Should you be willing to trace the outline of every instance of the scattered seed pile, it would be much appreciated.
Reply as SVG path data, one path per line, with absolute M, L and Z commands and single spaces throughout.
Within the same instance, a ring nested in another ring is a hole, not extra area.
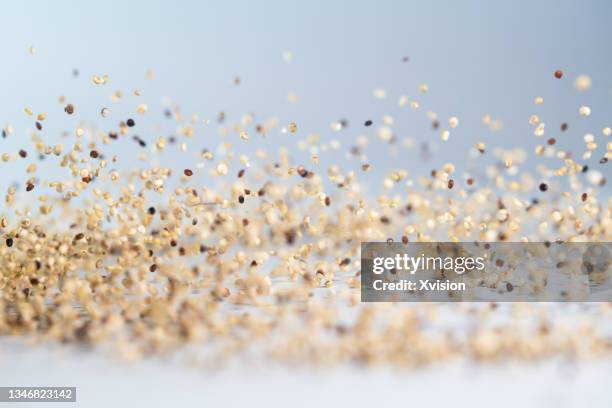
M 209 360 L 252 355 L 288 362 L 315 363 L 351 362 L 416 365 L 458 357 L 479 359 L 608 356 L 612 353 L 611 305 L 369 304 L 360 303 L 360 242 L 365 241 L 537 241 L 609 241 L 612 236 L 610 197 L 606 194 L 604 173 L 589 168 L 590 163 L 606 164 L 612 155 L 611 127 L 584 136 L 585 152 L 561 151 L 537 113 L 528 118 L 535 135 L 534 151 L 497 149 L 484 141 L 457 153 L 457 162 L 493 155 L 497 164 L 478 174 L 458 173 L 451 162 L 417 179 L 401 167 L 379 180 L 382 194 L 375 198 L 360 180 L 378 164 L 368 160 L 369 138 L 377 138 L 384 143 L 397 143 L 392 116 L 361 119 L 362 131 L 346 153 L 359 165 L 345 171 L 341 165 L 321 166 L 320 153 L 344 148 L 336 141 L 325 142 L 312 135 L 301 135 L 299 123 L 274 119 L 258 122 L 252 113 L 231 124 L 223 111 L 214 120 L 183 116 L 178 107 L 164 111 L 165 120 L 176 120 L 176 135 L 155 137 L 139 127 L 139 117 L 151 114 L 146 103 L 136 104 L 134 117 L 115 118 L 112 131 L 95 131 L 81 123 L 67 129 L 62 144 L 46 144 L 45 123 L 52 116 L 56 122 L 79 116 L 79 106 L 61 96 L 60 106 L 43 113 L 24 108 L 32 123 L 31 141 L 15 152 L 2 153 L 2 162 L 21 162 L 29 177 L 8 189 L 0 216 L 0 333 L 89 345 L 114 345 L 126 356 L 142 356 L 184 348 Z M 293 162 L 290 148 L 279 147 L 277 138 L 251 157 L 234 151 L 231 146 L 276 134 L 311 154 L 308 163 Z M 201 124 L 218 126 L 220 150 L 191 151 L 190 146 Z M 426 115 L 444 143 L 459 124 L 457 116 L 444 120 L 430 110 Z M 167 150 L 179 148 L 183 167 L 158 166 Z M 539 179 L 521 170 L 527 158 L 542 161 Z M 109 152 L 126 143 L 141 150 L 136 155 L 116 155 Z M 398 106 L 421 111 L 419 101 L 401 95 Z M 486 114 L 481 121 L 492 131 L 500 130 L 502 122 Z M 109 86 L 108 75 L 93 75 L 90 86 Z M 106 121 L 113 121 L 113 107 L 99 106 L 99 116 Z M 580 76 L 574 84 L 579 91 L 591 87 L 590 77 Z M 331 123 L 332 132 L 348 127 L 347 120 Z M 17 137 L 10 124 L 2 132 L 3 139 Z M 591 115 L 587 105 L 575 107 L 582 117 Z M 110 98 L 118 104 L 125 95 L 117 90 Z M 559 135 L 568 130 L 567 122 L 550 133 Z M 377 88 L 373 96 L 384 100 L 387 91 Z M 562 82 L 568 81 L 560 70 L 551 74 Z M 67 176 L 61 180 L 53 179 L 51 169 Z M 411 149 L 415 141 L 406 138 L 402 146 Z M 425 93 L 430 89 L 425 83 L 417 91 Z M 545 101 L 537 96 L 534 109 Z M 422 155 L 435 154 L 422 147 Z

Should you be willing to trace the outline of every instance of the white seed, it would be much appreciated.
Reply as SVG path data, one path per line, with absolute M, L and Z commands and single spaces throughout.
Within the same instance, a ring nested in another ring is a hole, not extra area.
M 216 167 L 216 171 L 218 175 L 226 175 L 228 172 L 228 168 L 227 164 L 223 163 L 219 163 Z
M 585 105 L 584 105 L 579 108 L 579 114 L 582 116 L 589 116 L 591 113 L 591 108 Z
M 575 88 L 579 91 L 586 91 L 590 89 L 592 85 L 592 83 L 591 79 L 588 75 L 584 74 L 577 77 L 574 84 Z

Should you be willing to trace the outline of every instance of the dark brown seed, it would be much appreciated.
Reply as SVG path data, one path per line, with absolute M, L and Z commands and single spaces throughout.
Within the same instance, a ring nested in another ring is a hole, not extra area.
M 470 186 L 472 186 L 474 183 L 474 179 L 472 178 L 468 178 L 467 180 L 467 184 Z
M 540 191 L 544 192 L 548 190 L 548 185 L 545 183 L 541 183 L 539 186 Z
M 90 157 L 93 158 L 98 158 L 99 154 L 96 150 L 91 150 L 90 153 Z
M 350 264 L 350 258 L 344 258 L 340 263 L 339 265 L 341 266 L 345 266 Z
M 568 128 L 568 124 L 564 122 L 565 123 L 562 123 L 560 127 L 561 131 L 566 131 Z
M 21 158 L 26 158 L 27 156 L 27 151 L 26 151 L 22 149 L 22 150 L 19 151 L 19 154 Z
M 157 270 L 157 266 L 156 264 L 152 264 L 151 266 L 150 264 L 149 271 L 151 272 L 155 272 Z
M 42 130 L 42 124 L 39 122 L 37 122 L 35 123 L 36 127 L 39 131 Z
M 33 190 L 35 186 L 31 183 L 27 183 L 26 187 L 26 191 L 28 191 L 28 192 Z
M 329 196 L 326 196 L 325 199 L 325 204 L 326 206 L 330 206 L 331 204 L 331 200 Z
M 368 127 L 372 125 L 373 124 L 372 120 L 366 120 L 364 124 L 364 126 Z
M 602 164 L 606 164 L 608 162 L 608 158 L 606 157 L 602 157 L 604 158 L 600 159 L 599 163 Z
M 508 292 L 512 292 L 514 288 L 514 286 L 509 282 L 506 284 L 506 288 Z
M 67 104 L 64 109 L 67 114 L 72 115 L 74 112 L 74 105 L 70 104 Z
M 148 212 L 150 215 L 154 215 L 156 213 L 156 209 L 154 207 L 150 207 L 148 208 Z
M 554 76 L 558 79 L 561 79 L 563 75 L 563 72 L 561 70 L 557 70 L 554 72 Z
M 193 171 L 190 169 L 185 169 L 184 172 L 185 175 L 189 177 L 193 175 Z
M 451 189 L 454 187 L 454 180 L 452 179 L 451 178 L 448 182 L 448 188 Z
M 240 195 L 238 198 L 239 203 L 242 203 L 240 204 L 244 203 L 245 199 L 244 196 Z
M 556 143 L 556 139 L 554 138 L 549 138 L 547 142 L 548 145 L 554 145 Z
M 586 201 L 588 197 L 587 193 L 582 193 L 581 198 L 581 199 L 584 203 Z
M 126 123 L 128 127 L 132 127 L 135 126 L 135 121 L 133 119 L 129 118 L 126 122 Z
M 76 241 L 80 240 L 84 238 L 84 233 L 79 233 L 75 235 L 74 240 Z
M 9 247 L 12 247 L 13 243 L 13 239 L 11 238 L 7 238 L 5 242 L 7 243 L 5 244 Z
M 404 245 L 407 245 L 409 241 L 408 237 L 406 236 L 402 236 L 401 240 Z
M 244 175 L 246 171 L 244 170 L 246 169 L 241 169 L 238 173 L 238 178 L 242 178 Z

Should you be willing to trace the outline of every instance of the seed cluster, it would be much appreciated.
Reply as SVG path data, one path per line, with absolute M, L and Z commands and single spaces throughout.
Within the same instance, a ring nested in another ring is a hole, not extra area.
M 597 329 L 612 312 L 611 304 L 598 305 L 593 320 L 576 329 L 557 323 L 537 306 L 484 304 L 462 305 L 384 305 L 360 303 L 360 243 L 364 241 L 413 242 L 438 240 L 455 241 L 609 241 L 612 237 L 612 217 L 603 172 L 589 169 L 591 154 L 599 148 L 594 135 L 585 136 L 586 154 L 562 151 L 552 136 L 533 150 L 543 166 L 538 179 L 521 169 L 527 155 L 524 149 L 505 150 L 480 141 L 468 153 L 477 161 L 492 155 L 496 164 L 484 172 L 460 173 L 451 162 L 429 171 L 426 177 L 412 177 L 409 169 L 399 168 L 382 177 L 378 198 L 364 192 L 359 176 L 377 166 L 367 155 L 372 139 L 391 145 L 398 141 L 393 126 L 397 119 L 387 114 L 378 120 L 359 118 L 367 135 L 359 135 L 346 152 L 361 173 L 334 163 L 324 168 L 321 157 L 326 150 L 343 148 L 339 141 L 328 142 L 302 132 L 295 121 L 274 119 L 258 123 L 251 113 L 228 125 L 231 115 L 221 111 L 216 118 L 222 140 L 233 135 L 236 143 L 249 143 L 258 136 L 290 138 L 311 154 L 309 162 L 295 162 L 288 147 L 277 151 L 259 150 L 250 158 L 224 141 L 222 150 L 189 150 L 199 125 L 215 122 L 195 115 L 186 118 L 177 107 L 164 111 L 164 120 L 176 120 L 176 134 L 165 136 L 151 135 L 131 117 L 102 133 L 79 127 L 65 133 L 73 145 L 49 145 L 38 134 L 46 117 L 59 116 L 53 113 L 36 115 L 33 149 L 18 150 L 29 177 L 20 184 L 29 195 L 9 186 L 0 219 L 0 335 L 33 335 L 82 344 L 114 343 L 129 357 L 173 350 L 189 343 L 207 344 L 215 359 L 240 355 L 255 350 L 280 361 L 374 363 L 415 365 L 467 356 L 478 360 L 612 354 L 612 338 Z M 459 117 L 442 118 L 430 109 L 425 116 L 444 143 L 459 126 Z M 180 150 L 185 165 L 177 169 L 154 164 L 173 146 Z M 469 321 L 467 333 L 454 332 L 435 317 L 450 311 L 454 318 Z M 134 140 L 139 154 L 113 155 L 109 146 Z M 48 179 L 44 166 L 57 165 L 69 175 L 65 180 Z M 535 113 L 529 120 L 537 140 L 545 135 L 545 125 Z M 482 283 L 493 289 L 516 291 L 517 285 L 499 280 Z M 401 95 L 399 105 L 419 112 L 422 103 Z M 492 132 L 502 129 L 502 122 L 485 114 L 483 122 Z M 79 109 L 61 98 L 62 112 L 79 117 Z M 349 121 L 343 118 L 330 126 L 333 133 L 349 128 Z M 110 77 L 94 75 L 92 81 L 95 86 L 110 84 Z M 606 142 L 607 150 L 598 165 L 608 166 L 612 143 Z M 138 103 L 134 110 L 140 115 L 152 115 L 146 104 Z M 532 316 L 536 309 L 535 325 L 520 325 L 526 315 Z M 384 101 L 390 93 L 378 88 L 373 97 Z M 420 147 L 424 159 L 433 154 L 426 143 Z M 111 100 L 121 102 L 124 92 L 114 91 Z M 4 153 L 3 162 L 17 160 L 16 154 Z M 110 109 L 100 106 L 101 117 L 110 118 Z M 591 108 L 582 105 L 578 113 L 588 117 Z M 402 146 L 411 149 L 415 141 L 406 138 Z M 421 84 L 417 92 L 428 93 L 429 85 Z M 10 136 L 13 128 L 6 126 L 2 136 Z M 602 137 L 609 137 L 612 131 L 606 126 Z M 499 326 L 500 312 L 507 320 Z M 545 103 L 538 95 L 536 105 Z M 130 164 L 122 171 L 121 162 Z

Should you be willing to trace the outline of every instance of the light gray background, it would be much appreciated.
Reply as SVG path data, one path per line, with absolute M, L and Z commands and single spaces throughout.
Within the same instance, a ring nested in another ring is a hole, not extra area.
M 588 165 L 603 172 L 608 168 L 597 163 L 605 151 L 600 129 L 611 124 L 612 96 L 610 25 L 612 3 L 605 1 L 417 1 L 191 1 L 108 1 L 100 2 L 4 2 L 1 13 L 0 124 L 13 123 L 16 135 L 0 143 L 2 150 L 16 152 L 34 121 L 23 114 L 24 106 L 50 114 L 42 134 L 48 143 L 60 142 L 59 131 L 73 128 L 80 119 L 87 119 L 106 131 L 133 114 L 137 102 L 149 103 L 150 113 L 133 130 L 146 140 L 175 131 L 173 123 L 163 118 L 161 100 L 165 96 L 180 104 L 184 113 L 214 118 L 221 109 L 227 113 L 228 122 L 237 121 L 244 113 L 253 112 L 259 121 L 276 115 L 282 124 L 297 121 L 300 135 L 319 133 L 325 142 L 337 137 L 344 145 L 341 153 L 321 155 L 321 166 L 339 163 L 344 170 L 357 168 L 358 163 L 343 156 L 359 134 L 369 134 L 373 141 L 368 153 L 372 168 L 370 190 L 377 190 L 381 176 L 393 168 L 408 167 L 413 175 L 425 174 L 449 160 L 461 168 L 469 148 L 482 139 L 490 146 L 523 147 L 531 154 L 537 142 L 527 118 L 537 112 L 547 125 L 547 135 L 559 138 L 558 147 L 574 151 L 576 159 L 584 152 L 583 134 L 593 133 L 600 138 L 600 148 Z M 374 138 L 375 127 L 363 128 L 366 118 L 381 124 L 383 114 L 392 114 L 398 139 L 411 135 L 419 142 L 440 143 L 424 113 L 430 109 L 439 113 L 443 126 L 450 115 L 458 115 L 461 124 L 428 164 L 418 162 L 418 149 L 408 152 L 401 150 L 389 160 L 390 148 Z M 234 138 L 242 151 L 252 152 L 257 147 L 294 143 L 277 132 L 263 140 L 253 136 L 247 145 Z M 213 128 L 200 125 L 193 147 L 213 149 L 219 141 Z M 120 105 L 111 104 L 108 96 L 117 88 L 129 95 L 136 86 L 143 90 L 143 98 L 129 97 Z M 504 122 L 504 131 L 491 134 L 481 122 L 484 112 Z M 574 79 L 584 72 L 592 77 L 593 89 L 579 94 L 573 87 Z M 398 108 L 397 99 L 402 93 L 421 102 L 422 112 Z M 77 114 L 68 119 L 56 100 L 62 94 L 77 106 Z M 349 120 L 349 129 L 333 134 L 328 124 L 343 117 Z M 105 86 L 92 86 L 91 75 L 110 74 L 111 82 Z M 113 146 L 127 157 L 139 148 L 128 141 Z M 387 90 L 389 97 L 381 103 L 371 95 L 377 86 Z M 578 116 L 579 105 L 590 104 L 594 113 L 587 119 Z M 20 174 L 23 164 L 3 164 L 4 173 Z M 295 106 L 287 102 L 288 90 L 298 93 L 301 102 Z M 103 121 L 98 114 L 102 106 L 112 107 L 111 117 Z M 430 84 L 430 92 L 424 96 L 416 90 L 421 82 Z M 157 73 L 155 81 L 145 81 L 145 72 L 149 67 Z M 545 97 L 545 105 L 536 108 L 532 101 L 537 94 Z M 282 53 L 288 49 L 295 57 L 290 64 L 283 62 Z M 566 73 L 561 82 L 553 77 L 556 68 Z M 568 121 L 569 131 L 560 135 L 559 124 Z M 27 51 L 32 44 L 38 50 L 34 58 Z M 532 160 L 524 167 L 533 170 L 537 160 Z M 78 80 L 72 77 L 73 68 L 80 69 Z M 242 78 L 238 87 L 232 83 L 235 76 Z M 404 56 L 410 56 L 410 63 L 401 63 Z M 490 155 L 478 163 L 491 163 Z M 296 160 L 308 159 L 295 152 Z

